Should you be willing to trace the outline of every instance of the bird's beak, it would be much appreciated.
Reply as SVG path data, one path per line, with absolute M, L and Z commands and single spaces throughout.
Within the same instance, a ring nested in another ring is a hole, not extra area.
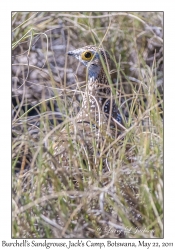
M 71 51 L 70 51 L 66 54 L 72 56 L 75 54 Z

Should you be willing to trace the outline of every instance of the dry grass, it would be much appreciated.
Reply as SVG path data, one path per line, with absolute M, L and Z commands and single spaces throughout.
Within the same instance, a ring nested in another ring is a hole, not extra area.
M 127 13 L 89 12 L 85 13 L 65 12 L 50 13 L 44 12 L 20 12 L 12 14 L 12 158 L 12 234 L 14 238 L 119 238 L 158 238 L 163 237 L 163 93 L 163 42 L 162 38 L 163 14 L 159 12 Z M 92 143 L 94 155 L 90 155 L 86 149 L 82 149 L 80 142 L 73 146 L 71 134 L 67 143 L 69 163 L 67 171 L 53 156 L 53 142 L 62 136 L 61 132 L 78 112 L 81 107 L 82 93 L 86 77 L 85 68 L 73 59 L 66 56 L 66 52 L 74 48 L 78 48 L 90 44 L 102 45 L 110 53 L 112 60 L 111 71 L 108 76 L 114 96 L 119 106 L 128 117 L 125 124 L 126 130 L 118 137 L 112 137 L 106 136 L 106 140 L 99 143 L 99 138 L 104 138 L 106 131 L 101 131 L 98 140 L 94 137 Z M 70 157 L 73 152 L 77 154 L 76 162 Z M 103 161 L 108 167 L 108 171 L 103 172 Z M 120 93 L 118 98 L 115 93 Z

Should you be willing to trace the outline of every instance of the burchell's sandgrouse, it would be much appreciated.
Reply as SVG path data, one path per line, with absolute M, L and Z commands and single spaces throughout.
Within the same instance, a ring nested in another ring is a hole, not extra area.
M 101 48 L 93 46 L 87 46 L 68 52 L 68 55 L 74 57 L 84 64 L 87 68 L 87 79 L 86 88 L 83 94 L 82 107 L 79 113 L 60 131 L 53 147 L 53 154 L 59 166 L 69 167 L 70 165 L 79 167 L 81 162 L 85 163 L 86 162 L 91 169 L 96 165 L 98 167 L 98 160 L 97 160 L 99 153 L 104 141 L 107 137 L 111 138 L 117 135 L 117 128 L 124 129 L 122 125 L 122 120 L 114 100 L 112 99 L 111 90 L 105 71 L 108 67 L 110 63 L 110 58 L 108 53 Z

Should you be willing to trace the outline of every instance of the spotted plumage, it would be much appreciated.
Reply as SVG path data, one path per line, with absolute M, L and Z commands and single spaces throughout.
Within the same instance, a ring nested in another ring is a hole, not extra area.
M 118 122 L 122 124 L 122 119 L 114 100 L 111 97 L 111 91 L 105 71 L 103 65 L 102 61 L 104 62 L 106 69 L 110 67 L 110 57 L 107 51 L 104 50 L 95 46 L 87 46 L 68 52 L 68 55 L 73 56 L 81 62 L 87 67 L 87 72 L 88 80 L 86 90 L 83 99 L 82 108 L 77 117 L 81 117 L 88 113 L 87 108 L 93 111 L 96 107 L 94 97 L 96 98 L 96 104 L 99 104 L 102 111 L 109 115 L 111 113 L 112 118 Z
M 109 138 L 117 136 L 118 129 L 125 129 L 122 125 L 122 120 L 114 100 L 112 99 L 110 86 L 104 68 L 108 70 L 110 62 L 109 54 L 101 48 L 93 46 L 87 46 L 68 52 L 68 55 L 76 58 L 87 67 L 87 81 L 85 90 L 83 96 L 82 106 L 80 112 L 67 125 L 59 134 L 53 147 L 53 154 L 57 161 L 58 165 L 62 164 L 67 168 L 72 160 L 74 166 L 79 167 L 80 161 L 79 157 L 89 166 L 89 170 L 98 165 L 100 160 L 97 156 L 98 154 L 98 148 L 103 147 L 104 140 L 112 140 Z M 94 140 L 96 147 L 96 153 L 94 150 Z M 77 148 L 79 153 L 77 154 Z

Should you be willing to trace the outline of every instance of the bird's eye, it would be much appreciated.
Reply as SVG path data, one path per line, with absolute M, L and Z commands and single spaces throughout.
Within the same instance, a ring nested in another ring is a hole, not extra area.
M 87 51 L 83 52 L 81 56 L 83 60 L 90 61 L 92 59 L 93 55 L 91 51 Z

